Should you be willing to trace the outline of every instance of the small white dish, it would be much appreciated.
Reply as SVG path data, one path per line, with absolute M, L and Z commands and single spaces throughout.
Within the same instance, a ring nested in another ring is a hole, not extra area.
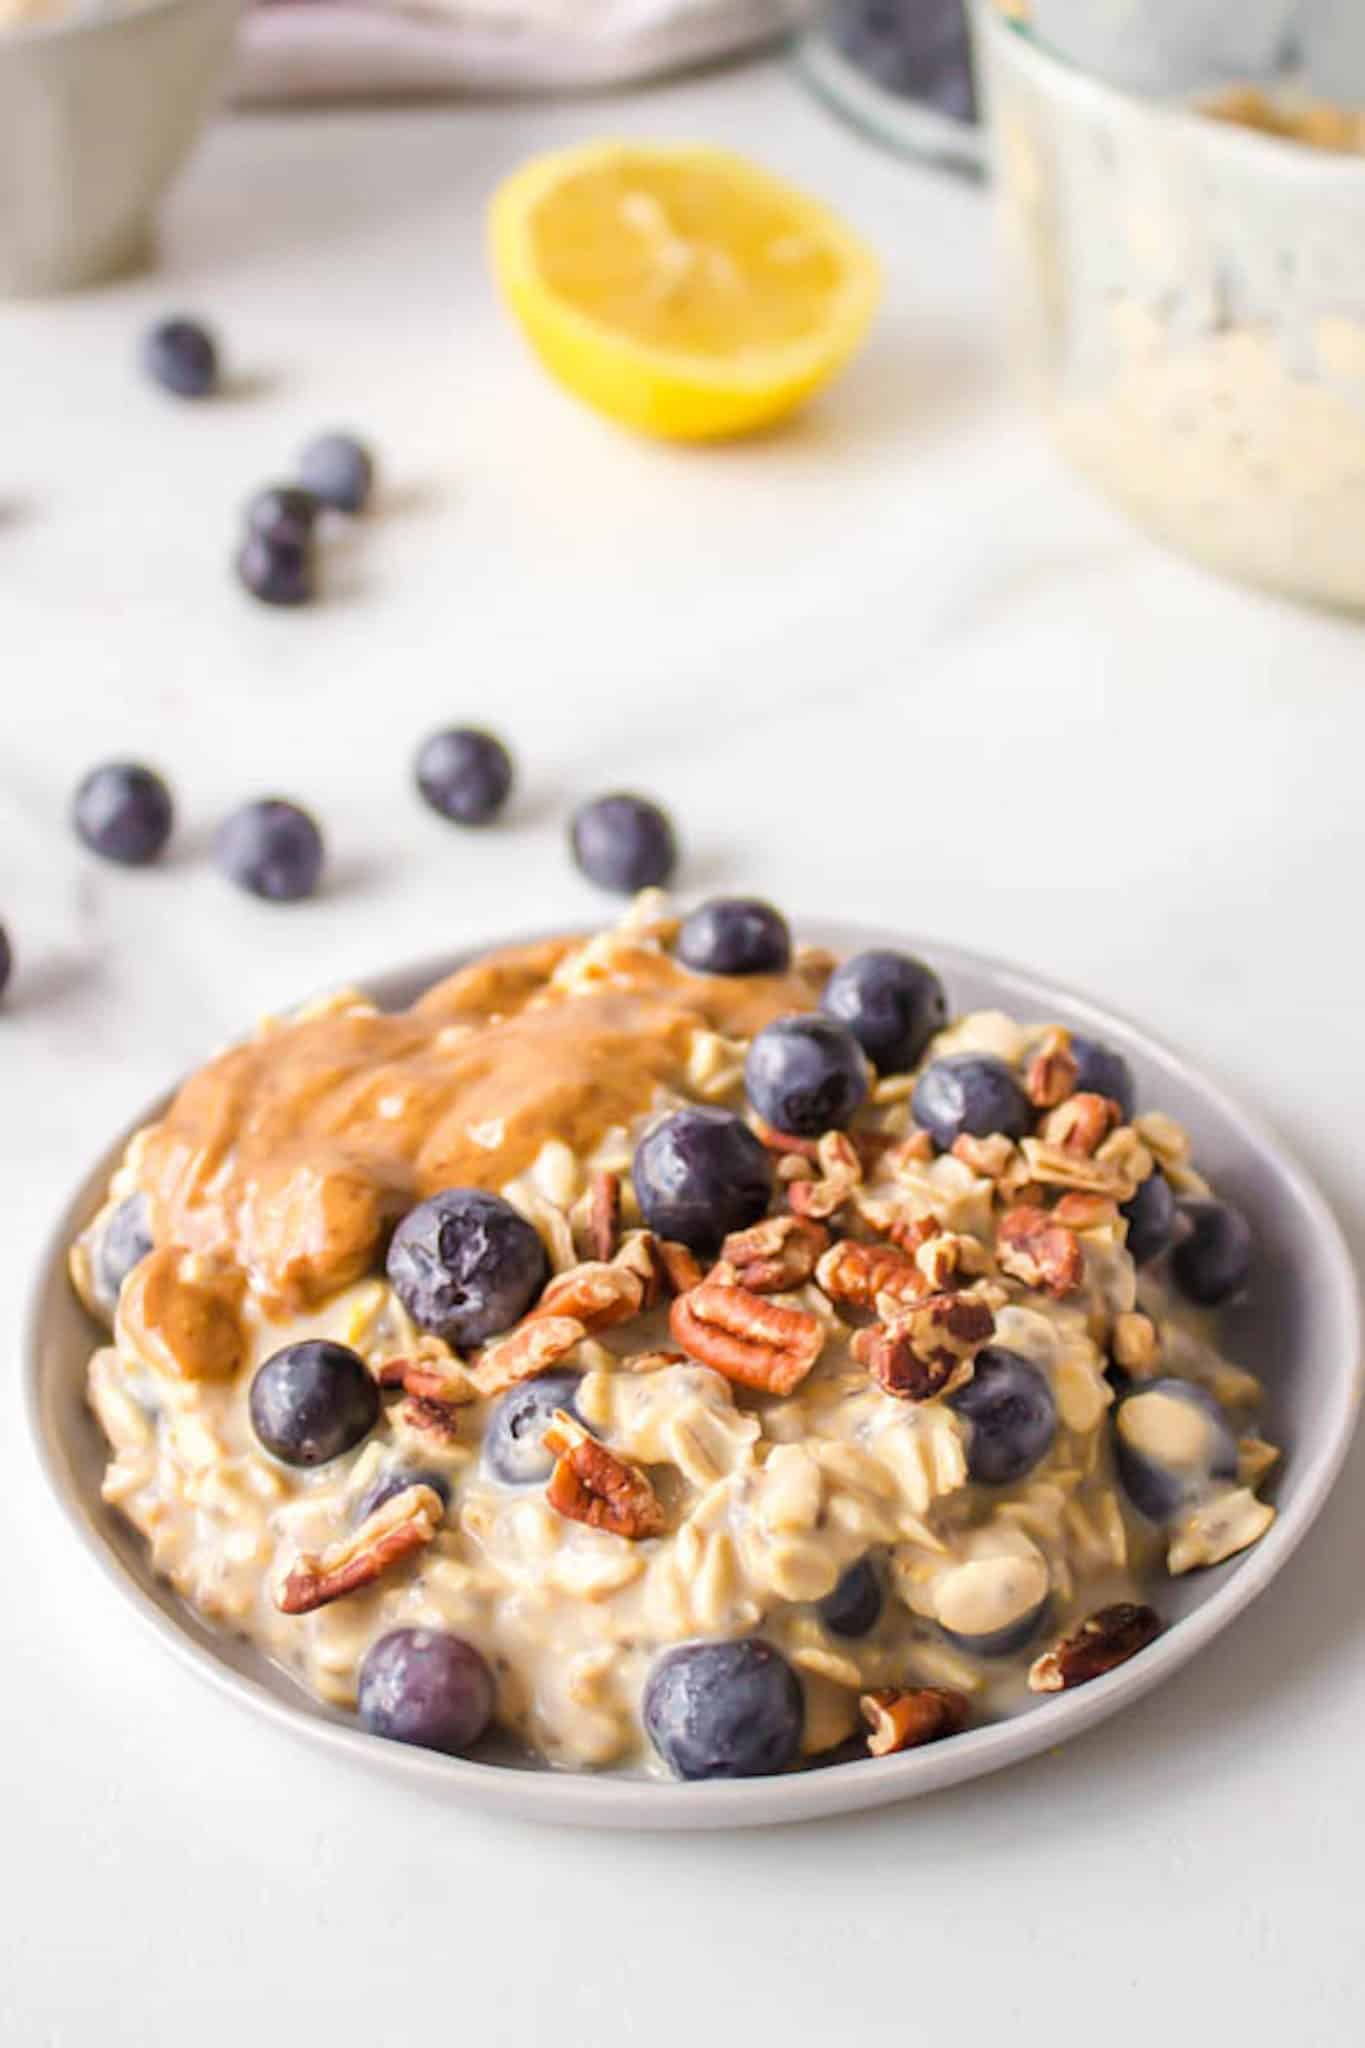
M 1307 1175 L 1274 1136 L 1174 1053 L 1126 1022 L 1053 983 L 969 952 L 854 924 L 797 923 L 801 938 L 848 953 L 878 943 L 905 946 L 929 959 L 943 975 L 954 1011 L 996 1006 L 1028 1019 L 1051 1018 L 1105 1039 L 1130 1059 L 1143 1101 L 1167 1110 L 1191 1130 L 1200 1169 L 1251 1218 L 1260 1250 L 1251 1295 L 1224 1320 L 1227 1351 L 1265 1380 L 1265 1431 L 1285 1449 L 1279 1479 L 1269 1490 L 1279 1518 L 1254 1550 L 1220 1567 L 1158 1586 L 1151 1596 L 1170 1626 L 1155 1644 L 1105 1679 L 1035 1704 L 1018 1715 L 919 1750 L 761 1779 L 671 1785 L 632 1775 L 569 1773 L 506 1762 L 454 1759 L 371 1737 L 347 1717 L 316 1703 L 250 1645 L 208 1628 L 151 1570 L 141 1538 L 99 1496 L 107 1448 L 84 1400 L 85 1370 L 97 1333 L 71 1290 L 65 1265 L 68 1243 L 96 1208 L 126 1136 L 104 1151 L 54 1226 L 32 1296 L 25 1361 L 27 1409 L 38 1453 L 57 1500 L 88 1551 L 158 1640 L 222 1692 L 335 1754 L 496 1812 L 573 1825 L 688 1829 L 773 1824 L 880 1806 L 972 1778 L 1059 1744 L 1145 1694 L 1211 1642 L 1278 1574 L 1321 1508 L 1351 1441 L 1363 1387 L 1360 1303 L 1351 1258 L 1334 1217 Z M 367 987 L 385 1005 L 403 1005 L 471 953 L 375 977 Z M 159 1102 L 141 1112 L 139 1126 L 160 1111 Z

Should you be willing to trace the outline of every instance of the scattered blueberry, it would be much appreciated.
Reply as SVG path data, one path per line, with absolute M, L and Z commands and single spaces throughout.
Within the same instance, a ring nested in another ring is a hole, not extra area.
M 1013 1655 L 1027 1646 L 1039 1632 L 1050 1605 L 1050 1594 L 1045 1594 L 1041 1600 L 1016 1619 L 996 1629 L 980 1634 L 971 1634 L 953 1630 L 940 1623 L 944 1635 L 957 1647 L 977 1657 L 993 1658 Z
M 399 1467 L 382 1473 L 377 1477 L 362 1497 L 355 1510 L 355 1522 L 360 1523 L 389 1501 L 408 1489 L 418 1485 L 427 1486 L 437 1494 L 446 1508 L 449 1504 L 451 1492 L 449 1477 L 433 1469 Z
M 1134 1198 L 1121 1206 L 1121 1212 L 1128 1224 L 1126 1247 L 1136 1266 L 1147 1265 L 1165 1250 L 1172 1238 L 1176 1220 L 1176 1200 L 1169 1183 L 1160 1169 L 1156 1169 L 1139 1186 Z
M 977 105 L 964 0 L 833 0 L 827 29 L 834 46 L 860 71 L 884 90 L 899 97 L 922 101 L 952 119 L 969 125 L 977 120 Z
M 1209 1390 L 1178 1378 L 1167 1377 L 1138 1383 L 1115 1407 L 1112 1424 L 1115 1462 L 1125 1493 L 1139 1512 L 1156 1523 L 1167 1521 L 1207 1493 L 1210 1482 L 1235 1478 L 1238 1459 L 1237 1442 L 1223 1410 Z
M 1098 1094 L 1119 1103 L 1124 1122 L 1130 1122 L 1136 1107 L 1136 1088 L 1132 1073 L 1124 1057 L 1103 1043 L 1074 1033 L 1071 1038 L 1071 1050 L 1077 1064 L 1076 1091 Z
M 211 394 L 218 384 L 218 362 L 216 344 L 208 330 L 191 319 L 180 317 L 158 323 L 145 335 L 141 349 L 141 362 L 146 373 L 164 388 L 181 397 L 198 398 Z
M 884 1596 L 881 1574 L 871 1556 L 864 1556 L 846 1569 L 830 1593 L 818 1602 L 816 1610 L 822 1624 L 831 1634 L 850 1639 L 865 1636 L 874 1628 L 881 1614 Z
M 304 448 L 299 461 L 299 474 L 302 484 L 326 505 L 348 513 L 360 513 L 370 498 L 374 481 L 374 462 L 371 453 L 358 439 L 348 433 L 332 432 L 317 437 Z
M 1217 1306 L 1243 1291 L 1250 1275 L 1253 1251 L 1252 1231 L 1244 1215 L 1232 1205 L 1214 1200 L 1191 1200 L 1179 1203 L 1179 1217 L 1187 1233 L 1176 1244 L 1169 1261 L 1172 1275 L 1182 1292 L 1194 1303 L 1208 1307 Z
M 688 1780 L 751 1777 L 781 1772 L 797 1758 L 803 1726 L 803 1696 L 795 1674 L 775 1648 L 758 1638 L 684 1644 L 664 1654 L 654 1665 L 643 1694 L 643 1719 L 647 1736 L 675 1776 Z
M 248 892 L 270 901 L 294 901 L 311 895 L 317 887 L 324 861 L 324 846 L 320 831 L 312 817 L 300 807 L 284 799 L 262 799 L 241 807 L 224 822 L 216 838 L 217 863 L 228 878 Z
M 626 894 L 665 883 L 674 871 L 678 858 L 674 830 L 666 813 L 651 801 L 629 793 L 615 793 L 595 799 L 578 808 L 571 822 L 570 839 L 574 861 L 584 875 L 603 889 Z
M 561 1368 L 516 1385 L 500 1399 L 491 1416 L 483 1439 L 482 1460 L 487 1474 L 502 1483 L 515 1486 L 541 1484 L 549 1478 L 554 1464 L 553 1455 L 544 1449 L 540 1438 L 557 1408 L 577 1417 L 576 1394 L 581 1375 Z
M 775 1020 L 755 1035 L 746 1058 L 744 1076 L 748 1100 L 763 1120 L 780 1131 L 811 1137 L 845 1126 L 867 1096 L 870 1080 L 868 1065 L 860 1045 L 846 1025 L 824 1015 L 798 1015 Z
M 8 934 L 4 927 L 0 925 L 0 995 L 3 995 L 11 976 L 13 964 L 13 954 Z
M 911 956 L 889 949 L 873 949 L 849 958 L 834 970 L 821 1000 L 824 1012 L 847 1026 L 881 1074 L 907 1072 L 917 1064 L 932 1037 L 947 1023 L 948 1009 L 942 982 L 926 964 Z
M 316 554 L 310 538 L 299 539 L 281 534 L 269 535 L 260 531 L 249 531 L 241 543 L 235 562 L 237 575 L 244 588 L 261 602 L 278 607 L 297 607 L 311 602 L 316 594 Z
M 456 728 L 434 732 L 423 743 L 416 757 L 415 776 L 420 794 L 430 807 L 448 819 L 470 826 L 485 823 L 503 809 L 513 782 L 513 763 L 505 746 L 493 734 L 473 728 Z
M 265 1449 L 287 1464 L 303 1468 L 324 1464 L 351 1449 L 366 1436 L 379 1416 L 380 1400 L 377 1385 L 361 1357 L 347 1346 L 327 1340 L 304 1340 L 283 1347 L 261 1365 L 250 1384 L 249 1405 L 252 1427 Z
M 110 762 L 91 770 L 78 786 L 72 804 L 72 821 L 79 837 L 89 849 L 104 858 L 125 865 L 145 865 L 155 860 L 165 847 L 173 825 L 173 801 L 166 783 L 153 770 L 133 762 Z
M 96 1299 L 112 1319 L 123 1283 L 134 1267 L 153 1250 L 148 1204 L 144 1194 L 136 1192 L 122 1200 L 108 1217 L 92 1249 L 90 1263 L 91 1287 Z
M 983 1485 L 1011 1484 L 1032 1470 L 1048 1452 L 1056 1434 L 1057 1412 L 1049 1383 L 1039 1368 L 1019 1354 L 999 1346 L 988 1346 L 976 1354 L 973 1379 L 948 1399 L 953 1409 L 971 1425 L 967 1451 L 969 1477 Z
M 511 1204 L 498 1195 L 472 1188 L 453 1188 L 439 1192 L 406 1214 L 393 1235 L 387 1258 L 388 1278 L 414 1322 L 459 1348 L 476 1346 L 517 1322 L 542 1290 L 549 1276 L 549 1263 L 539 1235 Z
M 245 524 L 248 531 L 271 543 L 282 542 L 299 549 L 305 548 L 313 537 L 321 501 L 310 491 L 292 483 L 266 486 L 254 494 L 245 508 Z
M 791 959 L 791 938 L 786 921 L 772 905 L 755 898 L 715 898 L 703 904 L 684 921 L 677 940 L 677 953 L 685 965 L 696 972 L 719 975 L 737 975 L 783 972 Z
M 454 1755 L 466 1753 L 484 1733 L 492 1717 L 495 1700 L 494 1678 L 484 1657 L 464 1639 L 442 1631 L 402 1627 L 378 1639 L 365 1655 L 358 1681 L 357 1708 L 360 1719 L 370 1733 Z
M 959 1136 L 985 1137 L 998 1132 L 1015 1140 L 1030 1131 L 1034 1112 L 1010 1067 L 1003 1060 L 991 1055 L 963 1051 L 934 1061 L 922 1074 L 911 1097 L 914 1121 L 928 1131 L 939 1150 L 948 1151 Z
M 651 1126 L 637 1144 L 632 1165 L 632 1184 L 645 1224 L 658 1235 L 684 1243 L 702 1255 L 716 1251 L 725 1234 L 754 1224 L 766 1213 L 773 1187 L 772 1165 L 761 1142 L 740 1117 L 719 1108 L 687 1107 L 666 1116 Z

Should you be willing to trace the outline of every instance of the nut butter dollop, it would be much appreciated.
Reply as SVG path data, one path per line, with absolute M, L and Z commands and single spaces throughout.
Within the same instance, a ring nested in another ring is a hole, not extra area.
M 238 1370 L 245 1352 L 244 1335 L 239 1314 L 245 1291 L 245 1276 L 235 1264 L 210 1254 L 194 1254 L 173 1243 L 152 1252 L 135 1267 L 121 1290 L 115 1328 L 121 1344 L 158 1371 L 188 1381 L 228 1379 Z
M 618 943 L 580 972 L 560 972 L 584 942 L 564 937 L 487 957 L 435 986 L 409 1011 L 384 1015 L 353 1007 L 304 1015 L 221 1055 L 185 1082 L 162 1121 L 143 1134 L 137 1158 L 137 1178 L 150 1199 L 157 1241 L 230 1255 L 272 1312 L 315 1304 L 373 1267 L 387 1227 L 419 1198 L 456 1184 L 498 1189 L 532 1162 L 546 1140 L 557 1137 L 582 1157 L 607 1134 L 646 1112 L 659 1089 L 680 1083 L 698 1029 L 746 1039 L 776 1016 L 814 1007 L 824 970 L 738 977 L 694 975 L 648 944 Z

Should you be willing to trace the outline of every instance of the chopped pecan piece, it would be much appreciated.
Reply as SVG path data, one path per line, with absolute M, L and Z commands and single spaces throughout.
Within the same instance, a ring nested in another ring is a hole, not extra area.
M 411 1396 L 441 1403 L 452 1408 L 464 1405 L 478 1398 L 478 1391 L 466 1369 L 456 1361 L 419 1355 L 415 1357 L 401 1356 L 384 1360 L 375 1373 L 382 1388 L 398 1387 Z
M 1051 1212 L 1054 1223 L 1079 1231 L 1117 1224 L 1119 1214 L 1118 1205 L 1112 1198 L 1097 1194 L 1072 1191 L 1063 1194 Z
M 788 1187 L 788 1200 L 793 1212 L 804 1217 L 822 1220 L 834 1215 L 862 1183 L 863 1165 L 853 1141 L 842 1131 L 829 1131 L 820 1138 L 817 1145 L 817 1161 L 820 1177 L 814 1180 L 793 1181 Z
M 1078 1071 L 1078 1063 L 1071 1049 L 1071 1033 L 1057 1026 L 1046 1033 L 1028 1064 L 1025 1075 L 1025 1090 L 1031 1103 L 1042 1109 L 1054 1109 L 1074 1092 Z
M 621 1263 L 619 1256 L 611 1262 L 588 1261 L 553 1277 L 523 1325 L 561 1317 L 571 1317 L 588 1330 L 602 1330 L 639 1315 L 644 1305 L 647 1284 L 642 1274 Z
M 724 1274 L 714 1268 L 710 1277 L 737 1284 L 757 1294 L 788 1291 L 810 1279 L 820 1256 L 830 1244 L 829 1231 L 820 1222 L 793 1215 L 767 1217 L 748 1229 L 729 1234 L 723 1242 L 720 1256 Z
M 957 1277 L 974 1278 L 988 1272 L 990 1264 L 989 1254 L 979 1240 L 968 1235 L 950 1232 L 937 1232 L 927 1237 L 916 1250 L 915 1261 L 933 1293 L 942 1291 Z
M 809 1311 L 784 1306 L 739 1287 L 708 1281 L 674 1301 L 669 1319 L 672 1335 L 691 1357 L 734 1382 L 760 1392 L 787 1395 L 808 1375 L 824 1343 L 825 1331 L 819 1319 Z
M 903 1170 L 929 1163 L 935 1155 L 934 1143 L 928 1131 L 916 1128 L 898 1143 L 887 1150 L 880 1163 L 881 1167 L 895 1175 Z
M 1151 1606 L 1125 1602 L 1106 1607 L 1089 1616 L 1071 1636 L 1064 1638 L 1038 1658 L 1030 1668 L 1028 1682 L 1032 1691 L 1054 1692 L 1084 1684 L 1111 1671 L 1151 1644 L 1162 1632 L 1163 1623 Z
M 754 1117 L 755 1132 L 766 1149 L 784 1155 L 795 1155 L 812 1163 L 816 1161 L 818 1154 L 815 1140 L 783 1132 L 768 1124 L 761 1118 Z
M 663 1510 L 646 1475 L 595 1439 L 564 1411 L 557 1409 L 541 1441 L 557 1460 L 546 1490 L 547 1501 L 562 1515 L 635 1542 L 662 1534 L 665 1524 Z
M 592 1174 L 589 1187 L 587 1227 L 587 1240 L 594 1259 L 605 1262 L 612 1259 L 620 1244 L 621 1184 L 619 1173 L 600 1168 Z
M 701 1283 L 705 1276 L 702 1267 L 689 1247 L 678 1242 L 664 1239 L 655 1239 L 654 1248 L 668 1285 L 675 1294 L 686 1293 Z
M 996 1253 L 1001 1270 L 1031 1288 L 1043 1290 L 1059 1300 L 1075 1290 L 1083 1276 L 1084 1256 L 1075 1232 L 1055 1223 L 1047 1210 L 1023 1204 L 1006 1212 L 998 1221 Z
M 965 1133 L 955 1140 L 951 1148 L 952 1155 L 980 1177 L 994 1181 L 1005 1174 L 1016 1157 L 1016 1149 L 1013 1141 L 1000 1132 L 984 1137 L 978 1137 Z
M 929 1297 L 892 1320 L 857 1332 L 852 1342 L 853 1358 L 866 1365 L 885 1392 L 899 1399 L 924 1402 L 944 1392 L 995 1331 L 994 1313 L 987 1303 L 973 1296 L 950 1292 Z
M 445 1512 L 440 1496 L 431 1487 L 418 1483 L 401 1491 L 376 1509 L 350 1536 L 318 1553 L 299 1556 L 276 1593 L 276 1605 L 285 1614 L 302 1615 L 373 1582 L 393 1565 L 431 1541 Z
M 499 1394 L 521 1381 L 536 1376 L 558 1362 L 588 1334 L 582 1321 L 566 1316 L 548 1316 L 542 1319 L 528 1319 L 507 1337 L 497 1339 L 483 1351 L 469 1376 L 478 1393 L 485 1398 Z
M 815 1272 L 816 1283 L 829 1299 L 840 1305 L 870 1309 L 881 1294 L 905 1301 L 919 1299 L 931 1290 L 915 1259 L 906 1251 L 890 1245 L 873 1245 L 846 1238 L 832 1245 L 819 1260 Z
M 458 1407 L 447 1400 L 420 1394 L 410 1394 L 398 1407 L 395 1419 L 399 1426 L 450 1444 L 459 1440 Z
M 1117 1102 L 1095 1093 L 1083 1092 L 1071 1095 L 1049 1114 L 1041 1126 L 1041 1136 L 1046 1143 L 1060 1147 L 1064 1151 L 1093 1156 L 1110 1131 L 1123 1122 L 1122 1110 Z
M 859 1708 L 870 1730 L 866 1744 L 871 1755 L 881 1756 L 913 1748 L 959 1733 L 965 1727 L 970 1707 L 965 1695 L 950 1688 L 925 1687 L 909 1689 L 885 1688 L 862 1695 Z

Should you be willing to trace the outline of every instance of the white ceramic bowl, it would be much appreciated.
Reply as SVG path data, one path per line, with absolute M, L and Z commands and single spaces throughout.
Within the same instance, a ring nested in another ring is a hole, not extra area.
M 104 1150 L 53 1231 L 32 1298 L 26 1361 L 27 1406 L 38 1452 L 54 1494 L 81 1541 L 146 1629 L 201 1676 L 280 1726 L 360 1764 L 514 1816 L 590 1826 L 704 1828 L 784 1822 L 883 1805 L 985 1773 L 1059 1743 L 1136 1700 L 1211 1642 L 1279 1572 L 1320 1509 L 1348 1447 L 1362 1392 L 1361 1329 L 1355 1274 L 1333 1214 L 1300 1167 L 1269 1132 L 1171 1052 L 1129 1024 L 1059 987 L 981 956 L 862 926 L 800 924 L 801 937 L 845 952 L 876 944 L 909 945 L 940 969 L 955 1011 L 995 1005 L 1027 1018 L 1052 1018 L 1108 1040 L 1131 1061 L 1143 1100 L 1168 1109 L 1191 1130 L 1200 1167 L 1250 1215 L 1259 1241 L 1258 1265 L 1249 1301 L 1229 1312 L 1225 1326 L 1229 1353 L 1265 1378 L 1265 1430 L 1286 1452 L 1274 1492 L 1279 1518 L 1255 1549 L 1219 1568 L 1161 1585 L 1152 1596 L 1171 1625 L 1154 1646 L 1103 1679 L 937 1745 L 904 1754 L 746 1781 L 668 1784 L 621 1774 L 577 1774 L 515 1766 L 511 1760 L 457 1760 L 373 1738 L 348 1718 L 316 1703 L 248 1644 L 208 1629 L 150 1569 L 141 1539 L 99 1497 L 107 1448 L 83 1397 L 85 1370 L 97 1333 L 71 1291 L 65 1263 L 67 1245 L 98 1204 L 124 1140 Z M 443 959 L 371 981 L 371 992 L 388 1006 L 404 1004 L 460 960 Z M 152 1103 L 136 1120 L 142 1124 L 162 1107 Z
M 192 145 L 227 68 L 241 0 L 143 0 L 139 3 L 0 31 L 0 296 L 40 295 L 88 284 L 137 264 L 150 250 L 156 205 Z

